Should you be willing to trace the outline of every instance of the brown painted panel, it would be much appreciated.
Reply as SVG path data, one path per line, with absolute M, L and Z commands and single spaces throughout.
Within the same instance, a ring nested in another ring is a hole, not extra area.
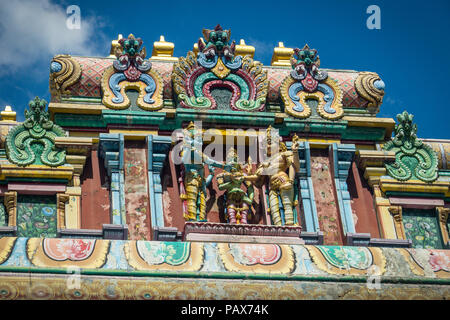
M 87 158 L 83 174 L 81 177 L 81 229 L 102 229 L 102 224 L 110 224 L 110 207 L 109 190 L 104 186 L 106 173 L 103 164 L 99 162 L 97 150 L 91 150 L 91 156 Z
M 380 233 L 376 216 L 373 199 L 373 195 L 369 186 L 366 181 L 360 173 L 355 163 L 353 162 L 347 182 L 348 188 L 350 194 L 353 217 L 355 224 L 355 229 L 357 233 L 370 233 L 372 238 L 380 238 Z
M 338 205 L 332 173 L 332 168 L 327 149 L 311 149 L 311 177 L 313 181 L 314 193 L 316 204 L 320 230 L 324 232 L 324 245 L 342 245 L 343 243 L 342 228 L 338 211 Z
M 124 156 L 124 187 L 125 199 L 126 219 L 129 231 L 129 239 L 134 240 L 150 240 L 152 232 L 149 207 L 148 180 L 146 143 L 142 141 L 125 141 Z

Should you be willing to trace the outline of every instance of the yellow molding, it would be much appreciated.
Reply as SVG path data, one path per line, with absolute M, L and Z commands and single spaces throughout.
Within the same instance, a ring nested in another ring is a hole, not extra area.
M 440 229 L 444 244 L 447 244 L 449 241 L 449 233 L 447 228 L 447 224 L 448 218 L 450 212 L 450 208 L 438 207 L 437 207 L 439 222 Z
M 120 133 L 124 135 L 124 139 L 127 140 L 145 140 L 148 135 L 157 135 L 159 131 L 155 130 L 131 130 L 115 129 L 111 129 L 110 128 L 109 133 Z
M 364 169 L 368 167 L 383 167 L 385 161 L 395 161 L 395 152 L 391 151 L 377 150 L 356 150 L 356 156 L 358 167 Z
M 55 137 L 55 145 L 66 150 L 67 154 L 74 155 L 82 155 L 86 156 L 89 152 L 92 147 L 93 142 L 91 141 L 94 139 L 87 137 Z
M 56 113 L 61 113 L 84 114 L 101 114 L 102 110 L 109 110 L 105 106 L 99 103 L 97 104 L 82 103 L 84 104 L 76 103 L 61 103 L 51 102 L 48 107 L 49 112 L 52 117 Z
M 166 114 L 166 118 L 175 118 L 176 113 L 176 109 L 172 108 L 164 108 L 159 111 L 160 112 L 165 112 Z
M 450 181 L 436 181 L 432 183 L 426 183 L 422 181 L 418 180 L 399 181 L 397 180 L 386 178 L 380 178 L 380 187 L 383 192 L 390 191 L 406 192 L 439 193 L 445 193 L 443 194 L 449 193 Z
M 284 122 L 284 119 L 288 117 L 285 113 L 275 113 L 275 122 L 276 124 L 280 124 Z
M 0 178 L 13 177 L 36 178 L 44 178 L 61 179 L 65 179 L 69 180 L 73 177 L 74 168 L 70 166 L 49 167 L 42 165 L 32 165 L 25 167 L 20 167 L 16 165 L 10 164 L 0 164 L 0 170 L 1 174 Z
M 398 239 L 401 239 L 406 240 L 405 229 L 404 231 L 402 212 L 402 207 L 400 206 L 390 206 L 389 205 L 388 210 L 392 215 L 394 223 L 396 234 Z
M 359 144 L 355 144 L 356 151 L 357 150 L 376 150 L 375 145 L 371 145 Z
M 373 185 L 374 195 L 374 202 L 377 215 L 377 219 L 379 223 L 380 231 L 382 238 L 389 239 L 397 239 L 393 217 L 389 211 L 390 204 L 389 199 L 385 198 L 378 185 Z

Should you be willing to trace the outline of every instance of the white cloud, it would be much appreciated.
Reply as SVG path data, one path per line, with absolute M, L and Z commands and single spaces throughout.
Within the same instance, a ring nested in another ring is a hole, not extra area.
M 100 43 L 94 39 L 102 36 L 98 29 L 98 24 L 93 17 L 87 17 L 83 15 L 83 7 L 81 7 L 81 29 L 67 29 L 66 22 L 69 16 L 66 12 L 66 6 L 54 4 L 47 0 L 8 0 L 0 2 L 0 73 L 7 73 L 46 60 L 49 64 L 49 60 L 54 54 L 91 55 L 98 55 L 98 48 L 93 45 Z M 100 55 L 107 55 L 103 46 Z

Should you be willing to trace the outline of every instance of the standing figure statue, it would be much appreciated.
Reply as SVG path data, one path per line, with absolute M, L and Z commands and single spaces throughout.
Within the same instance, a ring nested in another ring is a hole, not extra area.
M 268 201 L 273 225 L 298 226 L 296 214 L 294 214 L 294 209 L 297 204 L 294 188 L 295 175 L 299 171 L 300 165 L 297 151 L 299 146 L 297 135 L 293 137 L 292 151 L 287 150 L 286 145 L 281 141 L 281 137 L 277 134 L 273 133 L 270 125 L 266 132 L 265 148 L 268 159 L 260 164 L 254 174 L 246 177 L 247 181 L 254 181 L 256 186 L 259 187 L 266 183 L 267 179 L 269 180 L 269 188 Z
M 182 161 L 183 165 L 180 183 L 180 197 L 183 201 L 183 215 L 186 221 L 199 221 L 206 222 L 206 189 L 213 179 L 215 167 L 228 168 L 228 167 L 210 158 L 202 152 L 202 132 L 195 125 L 192 120 L 186 129 L 183 130 L 184 136 L 183 145 L 181 153 Z M 205 180 L 204 164 L 208 165 L 209 170 L 209 174 Z
M 252 183 L 248 181 L 243 181 L 248 172 L 244 171 L 239 161 L 237 153 L 234 148 L 230 148 L 227 155 L 226 164 L 230 166 L 230 171 L 225 171 L 221 173 L 216 177 L 219 190 L 226 190 L 225 194 L 226 208 L 226 215 L 227 219 L 230 224 L 248 224 L 248 216 L 254 197 L 254 189 Z M 246 168 L 250 171 L 251 165 L 251 160 L 250 157 Z M 243 183 L 246 187 L 248 191 L 244 191 L 241 187 Z

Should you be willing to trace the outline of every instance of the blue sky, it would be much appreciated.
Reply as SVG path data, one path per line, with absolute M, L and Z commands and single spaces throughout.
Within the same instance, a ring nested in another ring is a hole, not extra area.
M 377 72 L 386 83 L 386 93 L 378 117 L 394 117 L 405 109 L 414 115 L 419 128 L 418 136 L 422 138 L 450 139 L 448 126 L 450 113 L 448 103 L 450 64 L 449 58 L 450 46 L 450 0 L 412 1 L 347 0 L 333 1 L 152 1 L 85 1 L 9 0 L 0 2 L 0 109 L 9 104 L 17 111 L 19 121 L 24 119 L 24 111 L 29 101 L 37 95 L 49 101 L 48 78 L 50 61 L 53 55 L 63 53 L 82 55 L 109 56 L 110 42 L 120 33 L 126 37 L 130 32 L 143 39 L 149 57 L 154 42 L 163 34 L 166 40 L 175 43 L 175 56 L 185 56 L 201 35 L 202 28 L 212 28 L 218 23 L 231 31 L 231 37 L 238 42 L 242 37 L 248 44 L 256 47 L 255 59 L 269 65 L 274 47 L 281 41 L 288 47 L 302 47 L 306 43 L 318 50 L 323 68 L 356 70 Z M 66 8 L 70 5 L 78 5 L 81 10 L 81 30 L 66 29 Z M 369 5 L 378 5 L 381 10 L 381 30 L 369 30 L 366 26 L 367 15 L 366 10 Z

